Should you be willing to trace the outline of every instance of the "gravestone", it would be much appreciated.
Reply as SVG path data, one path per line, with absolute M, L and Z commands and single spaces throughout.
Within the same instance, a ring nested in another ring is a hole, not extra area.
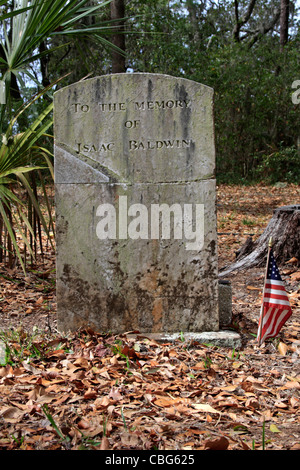
M 189 80 L 156 74 L 133 73 L 102 76 L 75 83 L 56 92 L 54 98 L 57 275 L 57 319 L 59 331 L 69 331 L 88 326 L 102 332 L 124 332 L 134 330 L 153 333 L 219 331 L 216 216 L 215 203 L 215 162 L 213 108 L 213 89 Z

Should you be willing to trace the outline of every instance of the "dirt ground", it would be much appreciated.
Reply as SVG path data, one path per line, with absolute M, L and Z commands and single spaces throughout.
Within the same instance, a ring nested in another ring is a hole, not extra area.
M 240 351 L 230 351 L 193 344 L 187 349 L 183 342 L 173 345 L 146 344 L 142 339 L 137 346 L 121 338 L 128 351 L 137 351 L 129 357 L 133 368 L 138 365 L 131 400 L 125 401 L 125 382 L 107 370 L 108 383 L 99 385 L 109 402 L 99 402 L 99 409 L 110 425 L 105 436 L 102 425 L 93 433 L 88 424 L 82 428 L 86 434 L 98 440 L 102 449 L 184 449 L 188 450 L 268 448 L 278 450 L 300 450 L 300 267 L 296 260 L 289 260 L 285 265 L 279 266 L 293 309 L 293 314 L 276 340 L 270 341 L 258 348 L 255 338 L 257 330 L 265 268 L 256 268 L 230 274 L 227 279 L 231 281 L 233 297 L 233 319 L 230 327 L 241 334 L 243 345 Z M 0 330 L 37 332 L 44 330 L 49 337 L 56 338 L 55 253 L 46 245 L 44 257 L 29 269 L 26 278 L 18 268 L 10 269 L 0 264 Z M 265 230 L 275 208 L 300 202 L 300 188 L 295 185 L 238 187 L 240 186 L 218 186 L 217 199 L 219 268 L 234 262 L 236 252 L 250 235 L 255 239 Z M 27 403 L 23 397 L 19 404 L 16 397 L 10 398 L 7 367 L 0 369 L 0 388 L 6 395 L 0 411 L 0 448 L 17 448 L 16 441 L 6 437 L 15 433 L 21 435 L 23 415 L 21 420 L 5 420 L 5 407 L 14 406 L 19 410 Z M 65 432 L 68 440 L 54 438 L 50 431 L 45 432 L 42 448 L 77 448 L 82 442 L 74 430 Z M 103 337 L 86 333 L 89 340 L 83 346 L 79 336 L 67 340 L 75 347 L 80 344 L 82 356 L 106 344 Z M 169 368 L 159 377 L 147 369 L 147 378 L 138 378 L 138 374 L 150 360 L 152 368 L 165 366 L 169 357 Z M 91 411 L 86 404 L 88 393 L 85 397 L 85 407 L 79 413 L 91 424 Z M 21 440 L 25 448 L 36 448 L 36 441 L 28 430 L 31 440 Z M 78 421 L 66 408 L 60 415 L 78 425 Z M 91 391 L 90 399 L 94 399 L 95 382 L 87 382 L 83 389 Z M 198 392 L 187 380 L 187 375 L 198 379 Z M 204 367 L 199 364 L 203 357 L 210 359 L 210 367 Z M 170 367 L 177 361 L 181 368 L 181 375 Z M 118 357 L 118 367 L 125 356 L 120 353 Z M 124 431 L 125 420 L 133 427 Z M 125 415 L 120 414 L 120 404 L 124 405 Z M 116 360 L 110 358 L 111 363 L 116 367 Z M 166 376 L 170 382 L 166 387 Z M 99 363 L 92 365 L 99 369 Z M 64 407 L 69 402 L 66 397 Z M 143 409 L 144 415 L 137 411 Z

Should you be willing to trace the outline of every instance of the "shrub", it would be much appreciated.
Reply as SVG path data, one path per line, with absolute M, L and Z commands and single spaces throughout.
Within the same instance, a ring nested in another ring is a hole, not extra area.
M 291 183 L 300 183 L 300 151 L 294 146 L 291 147 L 281 148 L 277 151 L 267 155 L 263 155 L 261 164 L 257 167 L 257 175 L 264 178 L 268 183 L 274 183 L 281 181 Z

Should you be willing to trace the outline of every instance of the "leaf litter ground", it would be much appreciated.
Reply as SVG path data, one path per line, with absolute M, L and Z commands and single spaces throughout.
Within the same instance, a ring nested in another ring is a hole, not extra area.
M 299 263 L 294 259 L 280 267 L 293 307 L 293 314 L 276 340 L 270 341 L 258 348 L 255 340 L 263 285 L 264 269 L 251 269 L 246 272 L 234 272 L 230 277 L 233 293 L 233 319 L 230 327 L 241 334 L 243 345 L 239 351 L 185 341 L 184 335 L 174 343 L 157 343 L 142 335 L 132 336 L 128 333 L 121 335 L 101 334 L 85 329 L 65 337 L 56 331 L 55 308 L 55 255 L 46 245 L 44 259 L 30 268 L 25 279 L 18 268 L 11 270 L 0 264 L 1 285 L 0 304 L 0 337 L 6 346 L 6 363 L 0 367 L 0 450 L 71 450 L 88 449 L 111 450 L 237 450 L 260 449 L 275 450 L 300 449 L 300 399 L 300 278 Z M 283 188 L 259 186 L 252 187 L 218 186 L 219 267 L 234 262 L 235 254 L 250 234 L 255 238 L 264 231 L 276 207 L 299 203 L 299 186 L 289 185 Z

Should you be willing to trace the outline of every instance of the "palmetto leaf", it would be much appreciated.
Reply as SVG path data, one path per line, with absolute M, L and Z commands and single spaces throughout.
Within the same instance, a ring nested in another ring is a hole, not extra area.
M 50 171 L 53 176 L 53 166 L 50 159 L 51 154 L 46 148 L 38 146 L 38 141 L 40 137 L 45 136 L 47 131 L 53 122 L 51 114 L 53 107 L 52 101 L 36 119 L 28 129 L 23 132 L 16 135 L 12 135 L 15 123 L 22 113 L 27 109 L 44 93 L 54 84 L 37 93 L 30 101 L 22 106 L 10 123 L 0 148 L 0 216 L 5 226 L 12 243 L 14 249 L 24 271 L 25 271 L 25 265 L 21 255 L 15 233 L 16 230 L 32 256 L 32 250 L 27 236 L 26 231 L 32 236 L 34 235 L 33 230 L 25 213 L 25 205 L 18 196 L 18 188 L 22 188 L 26 190 L 27 195 L 45 232 L 49 237 L 50 242 L 52 242 L 45 218 L 42 212 L 38 201 L 31 187 L 27 176 L 33 171 L 38 171 L 50 167 Z M 32 159 L 35 154 L 39 155 L 39 159 L 44 158 L 45 165 L 36 165 L 32 164 Z M 50 211 L 49 213 L 50 223 L 53 227 Z M 50 207 L 47 202 L 49 212 Z
M 88 0 L 70 0 L 67 2 L 60 0 L 16 0 L 14 11 L 6 14 L 1 17 L 2 22 L 3 36 L 0 40 L 4 55 L 0 62 L 0 67 L 3 71 L 5 80 L 9 82 L 11 72 L 18 76 L 21 70 L 28 73 L 28 64 L 42 57 L 51 51 L 37 53 L 38 47 L 43 41 L 57 34 L 64 35 L 88 35 L 92 32 L 100 32 L 107 28 L 101 24 L 96 26 L 82 25 L 78 27 L 79 21 L 83 18 L 94 13 L 98 10 L 111 2 L 111 0 L 103 1 L 94 6 L 86 5 Z M 12 35 L 10 40 L 5 20 L 10 19 L 12 23 Z

